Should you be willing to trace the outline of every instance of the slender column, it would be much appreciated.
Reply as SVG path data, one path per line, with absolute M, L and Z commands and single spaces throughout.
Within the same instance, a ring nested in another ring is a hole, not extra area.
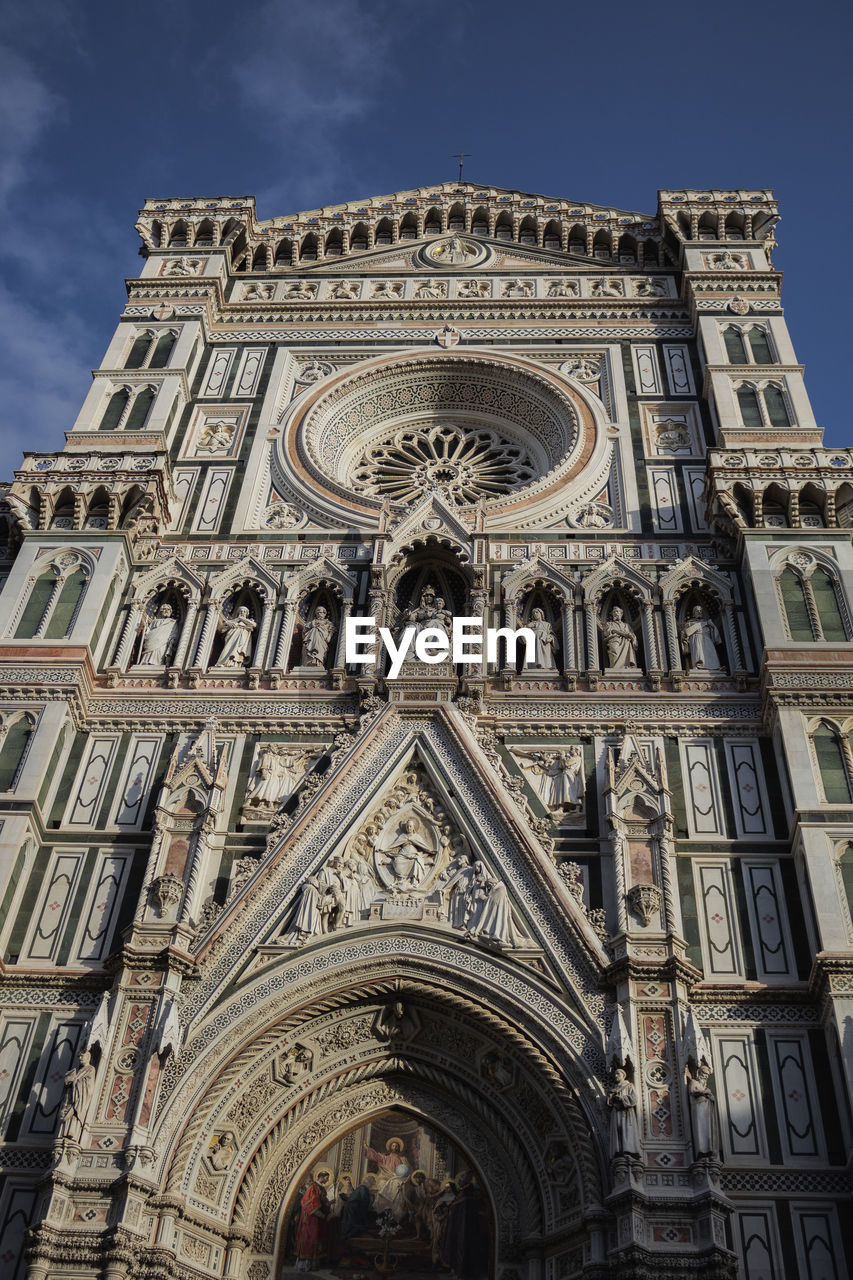
M 353 605 L 351 601 L 345 601 L 342 606 L 335 650 L 334 663 L 334 668 L 343 668 L 345 659 L 345 640 L 346 620 L 351 614 Z
M 675 604 L 671 601 L 665 601 L 663 607 L 665 630 L 671 669 L 677 672 L 681 672 L 683 667 L 676 623 Z
M 515 630 L 518 624 L 516 600 L 506 600 L 504 604 L 504 626 L 509 629 Z M 512 671 L 512 669 L 505 660 L 503 671 Z
M 484 637 L 488 621 L 488 592 L 481 586 L 472 591 L 471 604 L 471 616 L 478 616 L 481 622 L 481 632 Z M 463 671 L 465 675 L 477 677 L 484 675 L 483 664 L 472 661 L 469 661 L 463 664 Z
M 724 626 L 727 640 L 727 646 L 732 667 L 732 672 L 745 670 L 745 663 L 732 604 L 727 602 L 723 609 Z
M 646 670 L 659 670 L 660 665 L 657 650 L 657 646 L 653 622 L 653 610 L 650 602 L 645 602 L 642 606 L 642 628 L 646 657 Z
M 176 922 L 191 922 L 194 916 L 195 900 L 197 894 L 201 871 L 206 861 L 214 824 L 213 817 L 209 812 L 203 820 L 190 849 L 184 874 L 185 890 L 179 909 Z
M 182 668 L 185 662 L 187 652 L 191 639 L 199 607 L 199 601 L 192 600 L 188 605 L 186 615 L 177 647 L 171 661 L 171 666 L 178 669 Z
M 194 659 L 193 666 L 205 669 L 211 648 L 217 613 L 215 603 L 211 600 L 206 606 L 204 620 Z
M 34 633 L 34 638 L 43 638 L 45 632 L 53 609 L 59 596 L 64 580 L 62 575 L 58 573 L 52 586 L 51 592 L 40 621 Z
M 827 491 L 826 495 L 824 517 L 827 528 L 837 528 L 836 495 L 834 491 Z
M 572 600 L 563 601 L 562 614 L 564 669 L 568 671 L 574 671 L 576 667 L 574 627 L 574 610 Z
M 126 670 L 142 611 L 138 603 L 134 602 L 129 609 L 116 653 L 114 658 L 113 665 L 123 671 Z
M 252 658 L 251 665 L 257 668 L 263 666 L 270 632 L 274 608 L 274 601 L 268 596 L 263 602 L 262 616 Z
M 287 600 L 284 605 L 281 626 L 273 660 L 273 668 L 277 670 L 285 670 L 292 642 L 296 615 L 296 602 L 292 600 Z
M 672 854 L 671 834 L 672 824 L 669 816 L 665 815 L 663 821 L 663 830 L 657 839 L 662 889 L 663 893 L 663 911 L 665 927 L 668 934 L 676 932 L 671 858 Z
M 625 838 L 617 819 L 611 816 L 612 830 L 611 844 L 614 870 L 614 877 L 616 892 L 617 925 L 620 932 L 627 932 L 628 924 L 626 901 L 625 858 Z
M 587 669 L 592 670 L 599 670 L 598 632 L 596 615 L 593 603 L 587 600 L 584 604 L 584 614 L 587 654 Z
M 386 599 L 385 591 L 382 587 L 375 585 L 368 590 L 368 615 L 373 617 L 377 628 L 385 623 Z M 383 645 L 377 655 L 376 664 L 371 670 L 375 678 L 384 674 L 385 666 L 389 660 Z

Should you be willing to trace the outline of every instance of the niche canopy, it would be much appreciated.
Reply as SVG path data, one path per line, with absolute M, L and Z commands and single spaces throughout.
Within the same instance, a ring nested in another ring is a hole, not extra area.
M 595 483 L 610 454 L 605 433 L 581 391 L 557 373 L 522 359 L 479 352 L 449 353 L 444 351 L 383 357 L 344 371 L 316 385 L 293 404 L 283 422 L 276 465 L 291 482 L 302 482 L 313 505 L 319 501 L 338 517 L 377 515 L 384 501 L 402 511 L 431 491 L 464 509 L 483 503 L 492 525 L 504 515 L 515 521 L 522 506 L 563 505 L 568 495 Z

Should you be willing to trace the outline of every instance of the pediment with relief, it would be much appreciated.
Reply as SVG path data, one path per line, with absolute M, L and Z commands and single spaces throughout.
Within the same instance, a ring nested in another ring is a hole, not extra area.
M 392 782 L 381 802 L 362 818 L 354 833 L 314 872 L 304 880 L 279 939 L 281 946 L 297 948 L 327 934 L 388 921 L 424 922 L 460 931 L 466 939 L 497 950 L 528 950 L 535 945 L 521 922 L 500 874 L 488 866 L 481 853 L 457 827 L 416 755 Z
M 258 969 L 294 963 L 304 952 L 330 947 L 382 947 L 389 935 L 401 949 L 426 947 L 437 956 L 484 950 L 534 970 L 590 1010 L 599 1004 L 598 978 L 607 961 L 597 936 L 505 788 L 505 782 L 460 715 L 446 708 L 408 712 L 389 705 L 352 744 L 334 750 L 332 764 L 291 820 L 276 833 L 248 886 L 235 895 L 193 948 L 203 976 L 186 1009 L 188 1017 L 217 1000 L 217 991 Z M 566 973 L 569 985 L 555 977 Z

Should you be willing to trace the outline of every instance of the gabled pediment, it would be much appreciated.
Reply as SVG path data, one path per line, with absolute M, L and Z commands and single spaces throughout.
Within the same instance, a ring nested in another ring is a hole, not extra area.
M 223 571 L 212 578 L 210 584 L 213 597 L 220 599 L 233 588 L 244 583 L 251 583 L 259 588 L 262 594 L 268 593 L 273 599 L 278 589 L 279 581 L 277 576 L 271 573 L 267 567 L 250 555 L 246 555 L 228 565 Z
M 384 558 L 389 561 L 402 552 L 431 543 L 454 547 L 466 562 L 471 558 L 472 545 L 470 528 L 459 515 L 456 509 L 439 494 L 433 493 L 426 495 L 420 503 L 403 517 L 393 522 L 388 531 L 390 535 Z
M 136 578 L 134 585 L 134 598 L 138 601 L 142 601 L 161 588 L 168 586 L 173 586 L 182 591 L 189 599 L 200 600 L 205 584 L 203 579 L 188 566 L 175 556 L 171 556 L 166 560 L 159 562 Z
M 652 598 L 652 585 L 649 579 L 637 569 L 634 565 L 617 554 L 611 556 L 597 569 L 586 576 L 583 584 L 586 597 L 593 602 L 605 591 L 611 587 L 623 586 L 641 599 L 649 602 Z
M 537 555 L 532 558 L 521 562 L 503 578 L 502 586 L 504 597 L 507 601 L 515 600 L 524 588 L 542 584 L 554 588 L 564 601 L 571 601 L 574 597 L 574 585 L 570 577 L 552 563 Z
M 331 586 L 344 602 L 352 602 L 354 587 L 353 579 L 343 567 L 324 556 L 288 574 L 283 583 L 288 601 L 299 601 L 305 595 L 321 586 Z
M 568 973 L 574 995 L 582 1005 L 596 1005 L 598 977 L 607 959 L 583 911 L 531 831 L 530 825 L 459 712 L 445 708 L 419 713 L 389 705 L 349 747 L 334 752 L 333 763 L 289 825 L 281 828 L 262 865 L 205 938 L 198 957 L 203 967 L 211 946 L 217 954 L 216 972 L 203 982 L 199 1000 L 212 1001 L 227 969 L 235 982 L 262 958 L 265 967 L 291 964 L 316 948 L 383 936 L 429 936 L 431 947 L 482 948 L 505 957 L 508 964 L 534 964 L 544 974 Z
M 673 599 L 689 587 L 710 588 L 718 594 L 723 601 L 731 600 L 731 586 L 725 576 L 716 569 L 693 556 L 689 556 L 676 562 L 661 578 L 659 584 L 663 600 Z

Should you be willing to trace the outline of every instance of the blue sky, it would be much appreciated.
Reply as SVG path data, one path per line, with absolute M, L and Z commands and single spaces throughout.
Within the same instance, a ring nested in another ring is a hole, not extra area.
M 451 179 L 459 147 L 472 154 L 465 175 L 475 181 L 653 213 L 658 187 L 773 187 L 782 205 L 775 264 L 786 272 L 782 299 L 816 413 L 830 444 L 853 444 L 847 420 L 848 319 L 841 311 L 852 276 L 844 211 L 850 200 L 850 56 L 853 10 L 842 3 L 662 7 L 618 0 L 599 6 L 556 0 L 413 4 L 380 0 L 154 1 L 133 5 L 112 0 L 3 0 L 0 47 L 0 206 L 3 223 L 0 293 L 0 477 L 9 477 L 23 450 L 61 448 L 125 301 L 123 277 L 139 272 L 135 215 L 146 196 L 257 195 L 260 217 Z

